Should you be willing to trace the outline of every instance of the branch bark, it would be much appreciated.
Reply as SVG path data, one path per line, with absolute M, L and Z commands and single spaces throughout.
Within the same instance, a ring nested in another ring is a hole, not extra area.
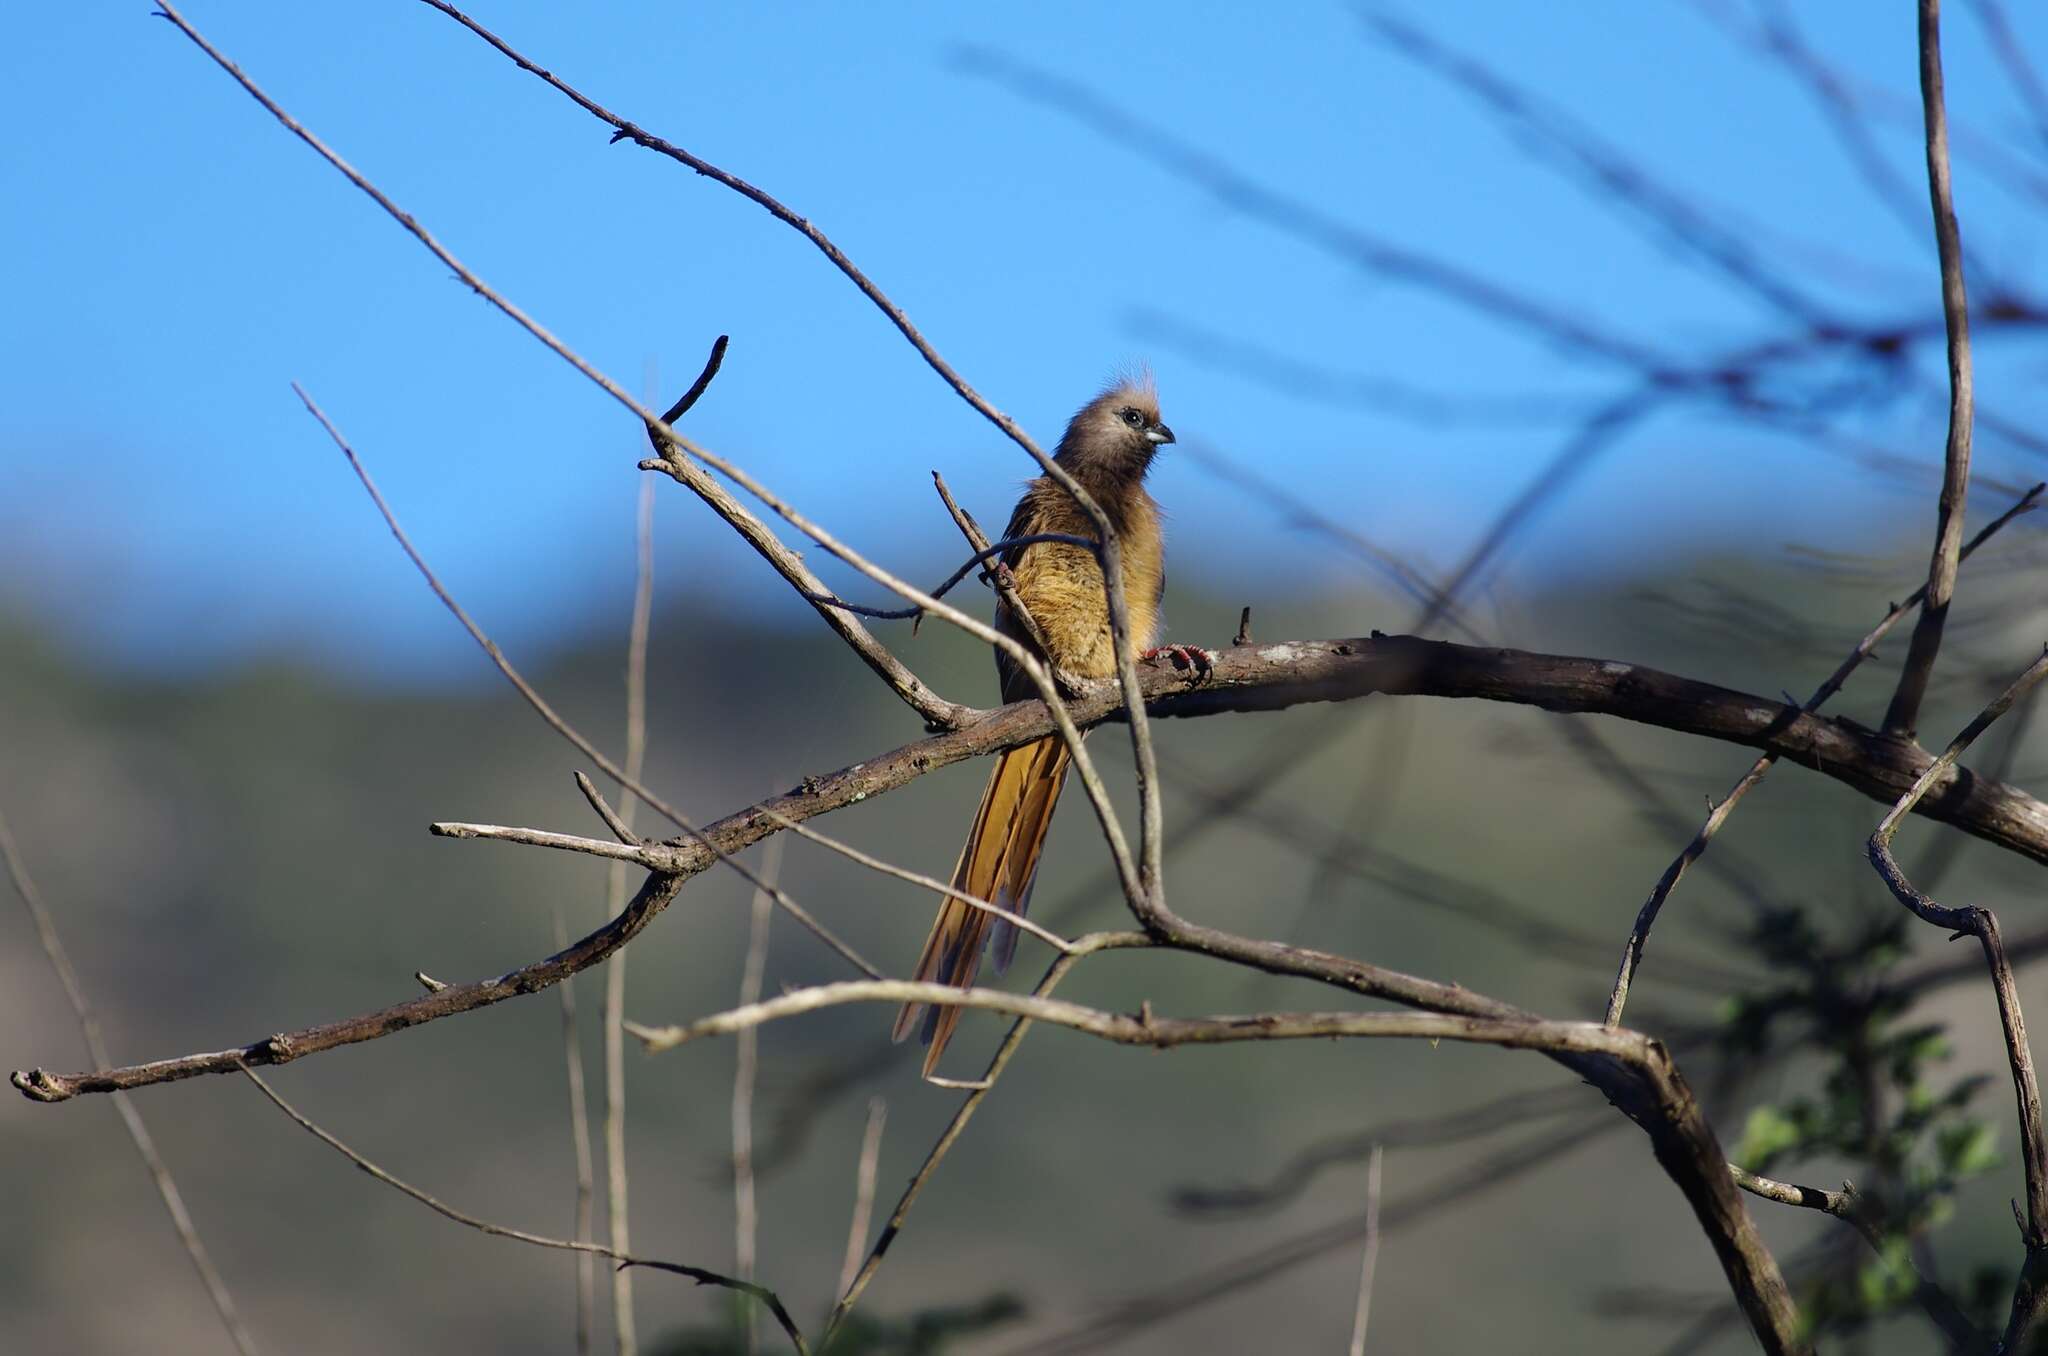
M 1886 815 L 1866 845 L 1874 867 L 1898 901 L 1924 922 L 1979 941 L 1992 980 L 2016 1093 L 2027 1185 L 2027 1211 L 2021 1226 L 2029 1254 L 2048 1253 L 2048 1135 L 2044 1135 L 2041 1097 L 2013 974 L 1993 912 L 1977 906 L 1943 906 L 1914 886 L 1899 866 L 1890 848 L 1897 829 L 1932 784 L 1952 767 L 1961 753 L 2048 673 L 2048 652 L 2044 652 L 1963 730 Z
M 1925 129 L 1925 155 L 1938 256 L 1947 345 L 1950 403 L 1943 481 L 1937 504 L 1937 529 L 1929 569 L 1925 600 L 1884 726 L 1887 733 L 1903 739 L 1913 738 L 1920 708 L 1940 646 L 1956 578 L 1971 457 L 1973 406 L 1973 377 L 1962 245 L 1953 203 L 1940 45 L 1940 0 L 1918 0 L 1919 70 Z
M 1951 766 L 1936 767 L 1927 753 L 1850 722 L 1816 717 L 1788 704 L 1625 663 L 1393 636 L 1244 647 L 1222 651 L 1199 688 L 1173 670 L 1147 669 L 1142 680 L 1150 708 L 1159 716 L 1206 716 L 1228 711 L 1261 711 L 1382 693 L 1501 701 L 1563 712 L 1598 713 L 1768 750 L 1884 801 L 1901 796 L 1925 775 L 1928 784 L 1913 809 L 2029 859 L 2048 864 L 2048 805 L 2020 790 Z M 698 838 L 633 846 L 597 843 L 606 853 L 630 854 L 653 874 L 621 915 L 565 951 L 493 979 L 456 985 L 374 1012 L 261 1040 L 246 1046 L 120 1069 L 65 1075 L 41 1069 L 14 1072 L 13 1085 L 34 1100 L 49 1101 L 274 1063 L 380 1036 L 545 988 L 611 954 L 671 902 L 686 878 L 781 829 L 785 820 L 805 821 L 897 788 L 939 768 L 1028 742 L 1055 728 L 1043 703 L 1027 701 L 1000 708 L 966 729 L 935 735 L 833 773 L 807 779 L 799 788 L 703 827 Z M 1292 974 L 1309 958 L 1327 982 L 1417 1005 L 1486 1017 L 1513 1011 L 1458 986 L 1425 980 L 1298 948 L 1258 943 L 1175 921 L 1173 944 Z M 1077 724 L 1096 724 L 1117 714 L 1120 695 L 1100 692 L 1070 704 Z M 530 841 L 585 850 L 597 840 L 534 834 Z

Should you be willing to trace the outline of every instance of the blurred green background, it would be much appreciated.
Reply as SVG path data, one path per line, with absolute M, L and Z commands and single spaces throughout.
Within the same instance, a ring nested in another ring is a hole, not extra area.
M 957 1350 L 1085 1350 L 1113 1335 L 1126 1351 L 1338 1349 L 1350 1327 L 1365 1182 L 1357 1148 L 1255 1211 L 1187 1210 L 1176 1193 L 1264 1185 L 1311 1147 L 1375 1131 L 1389 1142 L 1372 1348 L 1393 1351 L 1647 1351 L 1726 1303 L 1719 1268 L 1637 1130 L 1540 1057 L 1469 1047 L 1325 1042 L 1143 1052 L 1038 1030 L 922 1200 L 862 1307 L 880 1318 L 1013 1296 L 1023 1311 Z M 548 952 L 556 910 L 582 929 L 601 920 L 602 864 L 534 849 L 431 839 L 424 825 L 444 817 L 597 832 L 570 778 L 579 761 L 493 675 L 432 687 L 342 685 L 285 657 L 194 680 L 109 675 L 14 622 L 0 648 L 1 798 L 123 1061 L 220 1047 L 407 997 L 415 968 L 445 979 L 485 977 Z M 1175 906 L 1194 919 L 1312 943 L 1469 986 L 1562 1018 L 1597 1015 L 1627 923 L 1703 804 L 1749 762 L 1745 751 L 1623 724 L 1474 702 L 1377 700 L 1161 724 Z M 207 1077 L 137 1094 L 240 1303 L 269 1349 L 563 1351 L 572 1333 L 571 1260 L 455 1227 L 358 1173 L 235 1080 Z M 461 1208 L 542 1233 L 570 1231 L 572 1173 L 558 1004 L 545 993 L 276 1070 L 276 1086 L 347 1143 Z M 47 1107 L 0 1100 L 7 1216 L 0 1293 L 21 1351 L 216 1350 L 221 1334 L 108 1103 L 95 1097 Z M 650 782 L 701 818 L 916 737 L 916 721 L 822 630 L 742 629 L 725 617 L 663 607 L 653 629 Z M 1917 568 L 1897 558 L 1690 562 L 1623 591 L 1493 600 L 1503 640 L 1662 666 L 1764 693 L 1816 683 Z M 868 1097 L 888 1099 L 877 1208 L 883 1215 L 962 1095 L 922 1086 L 879 1006 L 785 1021 L 762 1030 L 760 1275 L 813 1325 L 837 1279 Z M 1678 1038 L 1724 1011 L 1732 977 L 1763 976 L 1741 939 L 1757 885 L 1839 935 L 1896 910 L 1859 852 L 1880 808 L 1800 768 L 1782 768 L 1752 798 L 1664 916 L 1633 999 L 1631 1022 Z M 628 1059 L 634 1246 L 652 1256 L 731 1267 L 730 1041 Z M 737 996 L 749 893 L 731 873 L 708 871 L 630 949 L 630 1016 L 661 1023 L 728 1007 Z M 1100 956 L 1064 986 L 1076 1001 L 1184 1013 L 1342 1004 L 1331 992 L 1173 956 Z M 792 842 L 785 886 L 872 959 L 907 965 L 930 917 L 928 897 Z M 2009 668 L 2027 652 L 2040 529 L 2026 518 L 1966 570 L 1949 674 Z M 928 872 L 950 862 L 984 766 L 951 768 L 828 819 L 829 831 Z M 1248 602 L 1261 639 L 1397 629 L 1408 607 L 1360 590 L 1305 596 L 1178 597 L 1178 633 L 1224 643 Z M 0 915 L 6 1063 L 80 1067 L 80 1042 L 23 917 Z M 1039 915 L 1068 931 L 1117 925 L 1121 909 L 1080 797 L 1063 805 L 1036 899 Z M 624 644 L 607 641 L 527 657 L 538 686 L 587 732 L 618 728 Z M 2005 911 L 2010 935 L 2032 930 L 2036 870 L 1945 829 L 1916 823 L 1902 840 L 1910 857 L 1947 838 L 1961 845 L 1947 893 Z M 1749 1108 L 1815 1076 L 1798 1057 L 1744 1071 L 1696 1040 L 1680 1057 L 1731 1144 Z M 2018 1253 L 2003 1199 L 2020 1189 L 2010 1161 L 1963 1193 L 1958 1219 L 1937 1235 L 1948 1273 Z M 727 1321 L 726 1294 L 642 1272 L 639 1327 L 651 1350 Z M 993 682 L 980 646 L 942 626 L 896 627 L 901 654 L 947 693 L 983 700 Z M 1999 1068 L 1998 1028 L 1981 982 L 1934 990 L 1918 1012 L 1951 1024 L 1955 1071 Z M 778 915 L 767 990 L 846 975 L 837 959 Z M 1814 1214 L 1756 1207 L 1787 1265 L 1848 1231 Z M 1205 799 L 1280 757 L 1288 770 L 1232 818 L 1204 820 Z M 1945 732 L 1984 699 L 1982 679 L 1941 682 L 1925 725 Z M 1857 678 L 1839 709 L 1874 721 L 1890 685 L 1882 662 Z M 1633 790 L 1599 773 L 1578 740 L 1590 729 L 1642 779 Z M 1926 1350 L 1925 1322 L 1912 1312 L 1877 1330 L 1881 1350 Z M 587 1067 L 597 1082 L 596 971 L 579 984 Z M 1001 1024 L 969 1017 L 957 1061 L 973 1071 Z M 1124 1330 L 1119 1307 L 1164 1293 L 1165 1317 Z M 1783 621 L 1730 639 L 1716 619 L 1727 608 Z M 1994 1082 L 1979 1104 L 2010 1144 L 2009 1093 Z M 1732 1323 L 1700 1349 L 1745 1351 L 1751 1339 Z M 1093 741 L 1110 768 L 1128 767 L 1114 728 Z M 2041 774 L 2038 740 L 2017 752 L 2016 780 Z M 1010 982 L 1028 982 L 1045 960 L 1028 941 Z M 1431 1120 L 1526 1090 L 1469 1123 Z M 664 495 L 661 531 L 701 510 Z M 1828 1185 L 1845 1169 L 1820 1161 L 1791 1174 Z M 1911 948 L 1945 955 L 1942 939 L 1920 928 Z M 2048 1001 L 2030 968 L 2022 998 Z

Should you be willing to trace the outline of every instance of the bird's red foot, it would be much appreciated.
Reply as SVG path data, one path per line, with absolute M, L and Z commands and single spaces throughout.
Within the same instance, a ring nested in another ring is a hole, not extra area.
M 1199 647 L 1184 645 L 1168 645 L 1150 648 L 1142 652 L 1139 657 L 1141 661 L 1150 662 L 1163 658 L 1167 659 L 1175 669 L 1183 671 L 1192 670 L 1197 682 L 1204 681 L 1213 675 L 1215 657 L 1213 653 Z

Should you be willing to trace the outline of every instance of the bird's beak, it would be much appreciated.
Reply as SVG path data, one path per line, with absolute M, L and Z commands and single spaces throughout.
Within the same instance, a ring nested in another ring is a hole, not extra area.
M 1176 441 L 1173 431 L 1167 426 L 1163 424 L 1157 424 L 1148 429 L 1145 435 L 1147 439 L 1156 445 L 1170 444 Z

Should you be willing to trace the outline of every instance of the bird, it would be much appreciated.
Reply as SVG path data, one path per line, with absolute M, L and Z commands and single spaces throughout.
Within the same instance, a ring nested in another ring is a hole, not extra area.
M 1157 453 L 1176 438 L 1160 416 L 1158 397 L 1148 377 L 1117 380 L 1072 415 L 1053 458 L 1106 511 L 1119 543 L 1128 623 L 1126 640 L 1139 660 L 1169 655 L 1176 666 L 1207 670 L 1208 653 L 1188 646 L 1153 647 L 1165 581 L 1160 509 L 1143 484 Z M 1071 756 L 1057 732 L 1003 752 L 992 771 L 952 876 L 951 888 L 1022 916 L 1028 905 L 1035 873 Z M 1007 548 L 1001 561 L 1043 644 L 1005 602 L 998 602 L 995 625 L 1067 679 L 1113 679 L 1119 668 L 1101 569 L 1093 550 L 1057 541 Z M 993 931 L 994 964 L 1001 973 L 1015 954 L 1016 925 L 945 894 L 914 971 L 915 980 L 971 987 Z M 1096 525 L 1075 498 L 1048 475 L 1028 481 L 1002 540 L 1057 532 L 1097 541 Z M 908 1003 L 897 1015 L 892 1038 L 901 1042 L 916 1027 L 923 1008 L 924 1075 L 931 1078 L 960 1019 L 960 1006 Z M 999 647 L 995 658 L 1004 702 L 1037 696 L 1029 676 Z

